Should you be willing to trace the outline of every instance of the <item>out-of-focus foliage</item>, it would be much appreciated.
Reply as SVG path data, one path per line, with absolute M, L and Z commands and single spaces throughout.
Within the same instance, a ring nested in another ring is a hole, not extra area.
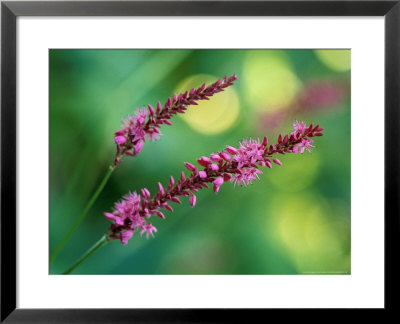
M 135 234 L 126 247 L 116 240 L 104 246 L 73 272 L 79 274 L 304 274 L 321 273 L 350 274 L 350 51 L 323 50 L 50 50 L 50 252 L 54 250 L 78 216 L 114 158 L 115 148 L 112 135 L 121 126 L 121 120 L 140 106 L 164 101 L 176 91 L 185 90 L 236 72 L 240 79 L 224 93 L 218 94 L 207 103 L 190 107 L 186 115 L 172 118 L 173 126 L 163 126 L 161 141 L 146 143 L 141 153 L 135 158 L 124 158 L 85 220 L 74 233 L 50 269 L 53 274 L 61 273 L 106 232 L 110 224 L 103 216 L 123 194 L 146 187 L 155 193 L 158 180 L 167 185 L 170 175 L 178 176 L 184 168 L 183 162 L 195 162 L 197 157 L 222 149 L 227 145 L 237 146 L 242 138 L 270 136 L 275 141 L 279 132 L 290 132 L 294 119 L 317 123 L 325 128 L 324 136 L 316 139 L 313 153 L 281 155 L 282 167 L 275 166 L 272 170 L 264 168 L 261 180 L 248 187 L 235 187 L 226 183 L 216 196 L 210 188 L 199 191 L 196 207 L 190 208 L 187 198 L 182 205 L 174 205 L 174 213 L 165 212 L 166 220 L 154 217 L 153 224 L 159 229 L 154 238 L 147 239 Z M 341 92 L 339 96 L 332 94 L 338 86 Z

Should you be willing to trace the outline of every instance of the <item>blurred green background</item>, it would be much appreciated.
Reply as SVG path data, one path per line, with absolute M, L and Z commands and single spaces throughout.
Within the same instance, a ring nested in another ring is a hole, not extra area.
M 187 114 L 173 117 L 173 126 L 163 126 L 161 141 L 148 141 L 137 158 L 125 157 L 85 219 L 74 233 L 51 267 L 50 274 L 60 274 L 106 232 L 110 224 L 102 214 L 111 210 L 114 203 L 127 193 L 145 187 L 154 193 L 160 180 L 166 186 L 170 175 L 178 177 L 185 161 L 195 163 L 197 158 L 224 149 L 225 145 L 238 146 L 238 141 L 244 138 L 268 136 L 274 142 L 279 134 L 291 132 L 293 120 L 304 120 L 307 124 L 313 122 L 325 128 L 325 136 L 316 138 L 313 153 L 280 155 L 283 166 L 262 170 L 261 180 L 248 187 L 236 187 L 226 182 L 216 196 L 211 189 L 202 189 L 197 196 L 197 205 L 191 209 L 187 198 L 182 205 L 174 205 L 175 212 L 165 212 L 166 221 L 154 216 L 150 221 L 159 229 L 154 238 L 145 239 L 136 233 L 125 247 L 117 240 L 105 245 L 73 272 L 77 274 L 350 274 L 350 50 L 50 50 L 50 253 L 54 250 L 78 217 L 113 160 L 115 152 L 113 133 L 120 128 L 122 120 L 141 106 L 164 101 L 175 92 L 187 90 L 236 72 L 239 78 L 227 91 L 216 95 L 208 102 L 189 108 Z

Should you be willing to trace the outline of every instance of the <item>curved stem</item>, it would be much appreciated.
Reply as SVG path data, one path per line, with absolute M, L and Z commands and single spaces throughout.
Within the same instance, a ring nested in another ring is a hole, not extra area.
M 53 262 L 68 240 L 72 234 L 83 220 L 103 189 L 108 181 L 111 175 L 115 168 L 115 165 L 113 165 L 109 167 L 108 171 L 100 184 L 97 189 L 92 196 L 85 208 L 82 212 L 69 231 L 51 255 L 50 260 L 50 264 Z
M 79 259 L 68 269 L 64 272 L 61 274 L 69 274 L 75 269 L 82 263 L 91 255 L 98 249 L 103 245 L 108 242 L 107 240 L 108 236 L 106 233 L 103 237 L 88 250 L 82 255 L 80 259 Z

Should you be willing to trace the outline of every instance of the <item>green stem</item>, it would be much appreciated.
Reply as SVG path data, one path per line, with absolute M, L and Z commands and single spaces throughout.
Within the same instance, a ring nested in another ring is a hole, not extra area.
M 91 198 L 83 211 L 73 225 L 69 231 L 51 255 L 50 260 L 50 264 L 53 262 L 68 240 L 72 234 L 85 217 L 92 206 L 105 186 L 115 168 L 115 165 L 113 165 L 109 167 L 108 171 L 103 179 L 101 183 Z
M 65 274 L 69 274 L 75 269 L 82 263 L 91 255 L 98 249 L 103 245 L 109 241 L 107 241 L 108 235 L 106 234 L 96 243 L 88 250 L 81 256 L 81 258 L 76 261 L 69 269 L 62 273 Z

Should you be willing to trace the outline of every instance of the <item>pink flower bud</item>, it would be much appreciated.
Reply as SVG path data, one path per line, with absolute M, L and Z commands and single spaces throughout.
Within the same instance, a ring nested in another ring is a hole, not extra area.
M 223 176 L 224 181 L 226 182 L 231 180 L 232 179 L 232 175 L 228 173 L 225 173 Z
M 161 102 L 159 101 L 158 100 L 157 107 L 157 111 L 156 109 L 157 116 L 159 114 L 162 108 Z
M 227 162 L 229 162 L 231 158 L 229 154 L 225 152 L 221 152 L 219 153 L 220 157 L 221 157 Z
M 207 173 L 204 171 L 199 171 L 199 177 L 203 179 L 207 177 Z
M 121 232 L 121 236 L 120 239 L 122 244 L 125 245 L 127 244 L 129 239 L 133 236 L 133 230 L 128 230 L 122 233 Z
M 268 138 L 266 135 L 263 140 L 262 145 L 263 147 L 267 147 L 268 145 Z
M 164 195 L 165 192 L 163 187 L 161 183 L 159 181 L 158 183 L 159 193 L 160 195 Z
M 235 155 L 237 153 L 237 149 L 233 147 L 228 145 L 227 147 L 226 145 L 226 148 L 227 152 L 233 155 Z
M 142 197 L 146 198 L 150 197 L 150 193 L 148 189 L 147 188 L 143 188 L 142 190 L 141 188 L 141 193 Z
M 142 141 L 138 141 L 135 146 L 135 155 L 139 154 L 143 147 L 143 143 Z
M 221 185 L 223 184 L 224 180 L 222 177 L 220 177 L 216 178 L 213 182 L 214 186 L 213 188 L 213 190 L 216 194 L 219 190 Z
M 270 161 L 269 160 L 265 160 L 265 163 L 268 168 L 272 169 L 272 165 Z
M 200 165 L 205 166 L 206 166 L 212 163 L 212 161 L 207 157 L 204 156 L 202 157 L 201 158 L 197 160 Z
M 154 112 L 154 107 L 153 109 L 152 105 L 149 104 L 148 106 L 150 113 L 151 116 L 153 116 L 155 111 Z
M 166 120 L 163 121 L 164 124 L 171 126 L 173 125 L 172 122 L 166 119 Z
M 127 140 L 124 136 L 115 136 L 115 139 L 114 137 L 116 144 L 120 145 L 124 144 Z
M 190 163 L 186 162 L 184 164 L 186 168 L 190 171 L 195 171 L 196 169 L 196 167 Z
M 218 165 L 216 164 L 211 164 L 210 166 L 211 170 L 216 171 L 219 169 Z
M 126 134 L 126 129 L 124 128 L 120 130 L 119 129 L 116 133 L 115 131 L 115 136 L 122 136 Z
M 278 159 L 273 159 L 273 162 L 281 166 L 282 164 L 280 160 Z
M 285 135 L 284 140 L 283 138 L 283 143 L 286 144 L 287 144 L 289 138 L 288 135 Z
M 196 203 L 196 197 L 193 193 L 189 199 L 189 202 L 192 207 L 194 207 Z
M 181 204 L 182 202 L 178 199 L 180 198 L 175 197 L 171 197 L 171 201 L 176 203 Z
M 214 153 L 210 155 L 211 160 L 215 162 L 219 162 L 221 159 L 221 157 L 217 154 Z
M 165 216 L 162 212 L 158 211 L 157 210 L 156 215 L 163 219 L 165 219 Z
M 107 212 L 104 213 L 104 214 L 107 219 L 111 221 L 114 221 L 116 217 L 115 215 Z

